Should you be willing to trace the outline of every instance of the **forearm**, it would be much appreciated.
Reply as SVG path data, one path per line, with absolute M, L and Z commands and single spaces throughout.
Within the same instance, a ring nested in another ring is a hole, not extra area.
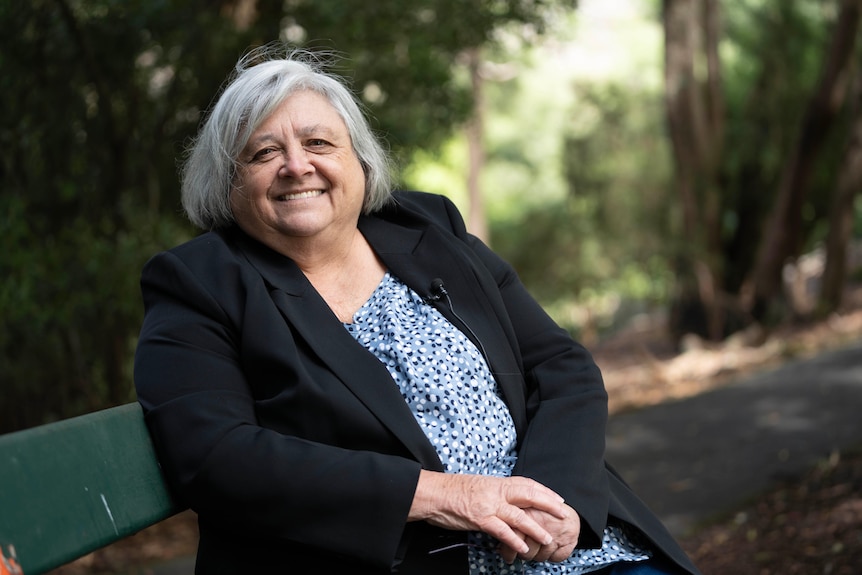
M 154 433 L 165 472 L 173 480 L 181 497 L 208 522 L 224 529 L 263 539 L 282 539 L 358 558 L 376 564 L 392 561 L 400 542 L 419 472 L 419 464 L 407 459 L 368 452 L 356 452 L 318 444 L 247 424 L 223 424 L 234 416 L 213 405 L 217 400 L 194 397 L 195 410 L 184 410 L 180 400 L 151 410 L 146 417 Z M 231 397 L 221 396 L 220 403 L 229 405 Z

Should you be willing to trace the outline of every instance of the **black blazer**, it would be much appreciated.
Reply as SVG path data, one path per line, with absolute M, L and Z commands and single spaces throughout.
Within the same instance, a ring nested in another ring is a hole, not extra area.
M 418 523 L 405 523 L 420 469 L 443 471 L 437 454 L 420 429 L 384 366 L 351 337 L 294 263 L 234 228 L 204 234 L 149 261 L 141 281 L 146 312 L 135 359 L 135 384 L 165 472 L 177 497 L 198 513 L 201 534 L 196 573 L 465 573 L 464 547 L 429 555 L 428 551 L 464 541 L 466 536 Z M 420 295 L 429 295 L 434 278 L 442 279 L 452 301 L 437 300 L 438 309 L 484 351 L 516 425 L 520 457 L 513 473 L 531 477 L 560 493 L 583 518 L 581 546 L 597 546 L 609 516 L 636 525 L 668 556 L 694 574 L 696 570 L 662 525 L 603 462 L 607 399 L 600 373 L 588 353 L 551 320 L 526 291 L 511 267 L 469 233 L 453 204 L 441 196 L 396 191 L 394 204 L 375 215 L 361 217 L 359 227 L 387 268 Z

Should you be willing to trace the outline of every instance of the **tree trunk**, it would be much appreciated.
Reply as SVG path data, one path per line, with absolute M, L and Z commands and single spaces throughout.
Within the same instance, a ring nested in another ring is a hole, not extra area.
M 821 313 L 826 314 L 836 311 L 841 304 L 845 285 L 847 268 L 847 247 L 852 238 L 854 213 L 853 208 L 855 197 L 862 189 L 862 65 L 857 66 L 853 92 L 852 117 L 848 142 L 839 173 L 834 197 L 830 207 L 829 228 L 826 243 L 826 261 L 822 280 L 819 306 Z
M 859 25 L 862 0 L 843 0 L 830 43 L 824 56 L 822 72 L 815 92 L 810 100 L 802 123 L 797 142 L 786 163 L 779 185 L 776 204 L 767 224 L 753 272 L 753 297 L 746 305 L 755 319 L 764 320 L 773 301 L 781 295 L 781 282 L 783 266 L 788 259 L 798 256 L 802 246 L 802 212 L 815 162 L 826 138 L 843 104 L 846 92 L 845 83 Z
M 663 8 L 665 39 L 665 105 L 675 167 L 675 184 L 682 208 L 682 232 L 686 251 L 680 261 L 680 275 L 679 300 L 693 302 L 702 321 L 680 318 L 679 322 L 691 325 L 671 327 L 676 331 L 695 330 L 715 341 L 723 335 L 723 317 L 720 293 L 720 204 L 716 182 L 717 168 L 722 151 L 724 111 L 718 55 L 719 12 L 716 0 L 665 0 Z M 698 69 L 704 70 L 699 78 Z
M 481 51 L 478 47 L 468 50 L 467 57 L 472 87 L 473 103 L 473 113 L 466 127 L 466 135 L 469 160 L 467 178 L 467 185 L 469 201 L 468 224 L 469 231 L 487 243 L 489 239 L 487 221 L 484 205 L 481 177 L 485 162 L 484 139 L 484 123 L 485 109 L 483 80 L 480 69 L 481 65 Z

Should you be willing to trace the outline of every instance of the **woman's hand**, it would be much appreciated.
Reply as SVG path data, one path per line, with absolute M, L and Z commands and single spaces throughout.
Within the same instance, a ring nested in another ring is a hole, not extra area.
M 524 477 L 509 477 L 505 478 L 462 474 L 447 474 L 421 470 L 408 521 L 424 520 L 431 524 L 451 530 L 469 530 L 485 532 L 498 540 L 504 548 L 508 548 L 520 554 L 529 554 L 532 550 L 526 541 L 538 542 L 541 550 L 548 546 L 558 550 L 552 530 L 561 531 L 560 524 L 566 523 L 573 511 L 557 493 L 535 481 Z M 547 524 L 543 526 L 537 519 Z
M 578 541 L 580 533 L 580 518 L 575 510 L 568 506 L 564 505 L 567 510 L 567 516 L 563 518 L 548 514 L 534 508 L 524 510 L 528 515 L 541 525 L 552 535 L 553 541 L 549 544 L 542 545 L 535 540 L 522 534 L 521 535 L 529 549 L 526 553 L 501 543 L 500 553 L 506 562 L 511 564 L 516 557 L 526 560 L 560 562 L 566 560 L 573 553 Z

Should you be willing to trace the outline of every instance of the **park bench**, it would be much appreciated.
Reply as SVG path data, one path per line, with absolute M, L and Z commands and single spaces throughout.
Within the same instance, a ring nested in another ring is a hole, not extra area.
M 181 510 L 169 496 L 145 423 L 141 408 L 136 402 L 25 430 L 0 436 L 0 552 L 0 574 L 4 569 L 13 574 L 36 575 L 50 570 L 170 517 Z

